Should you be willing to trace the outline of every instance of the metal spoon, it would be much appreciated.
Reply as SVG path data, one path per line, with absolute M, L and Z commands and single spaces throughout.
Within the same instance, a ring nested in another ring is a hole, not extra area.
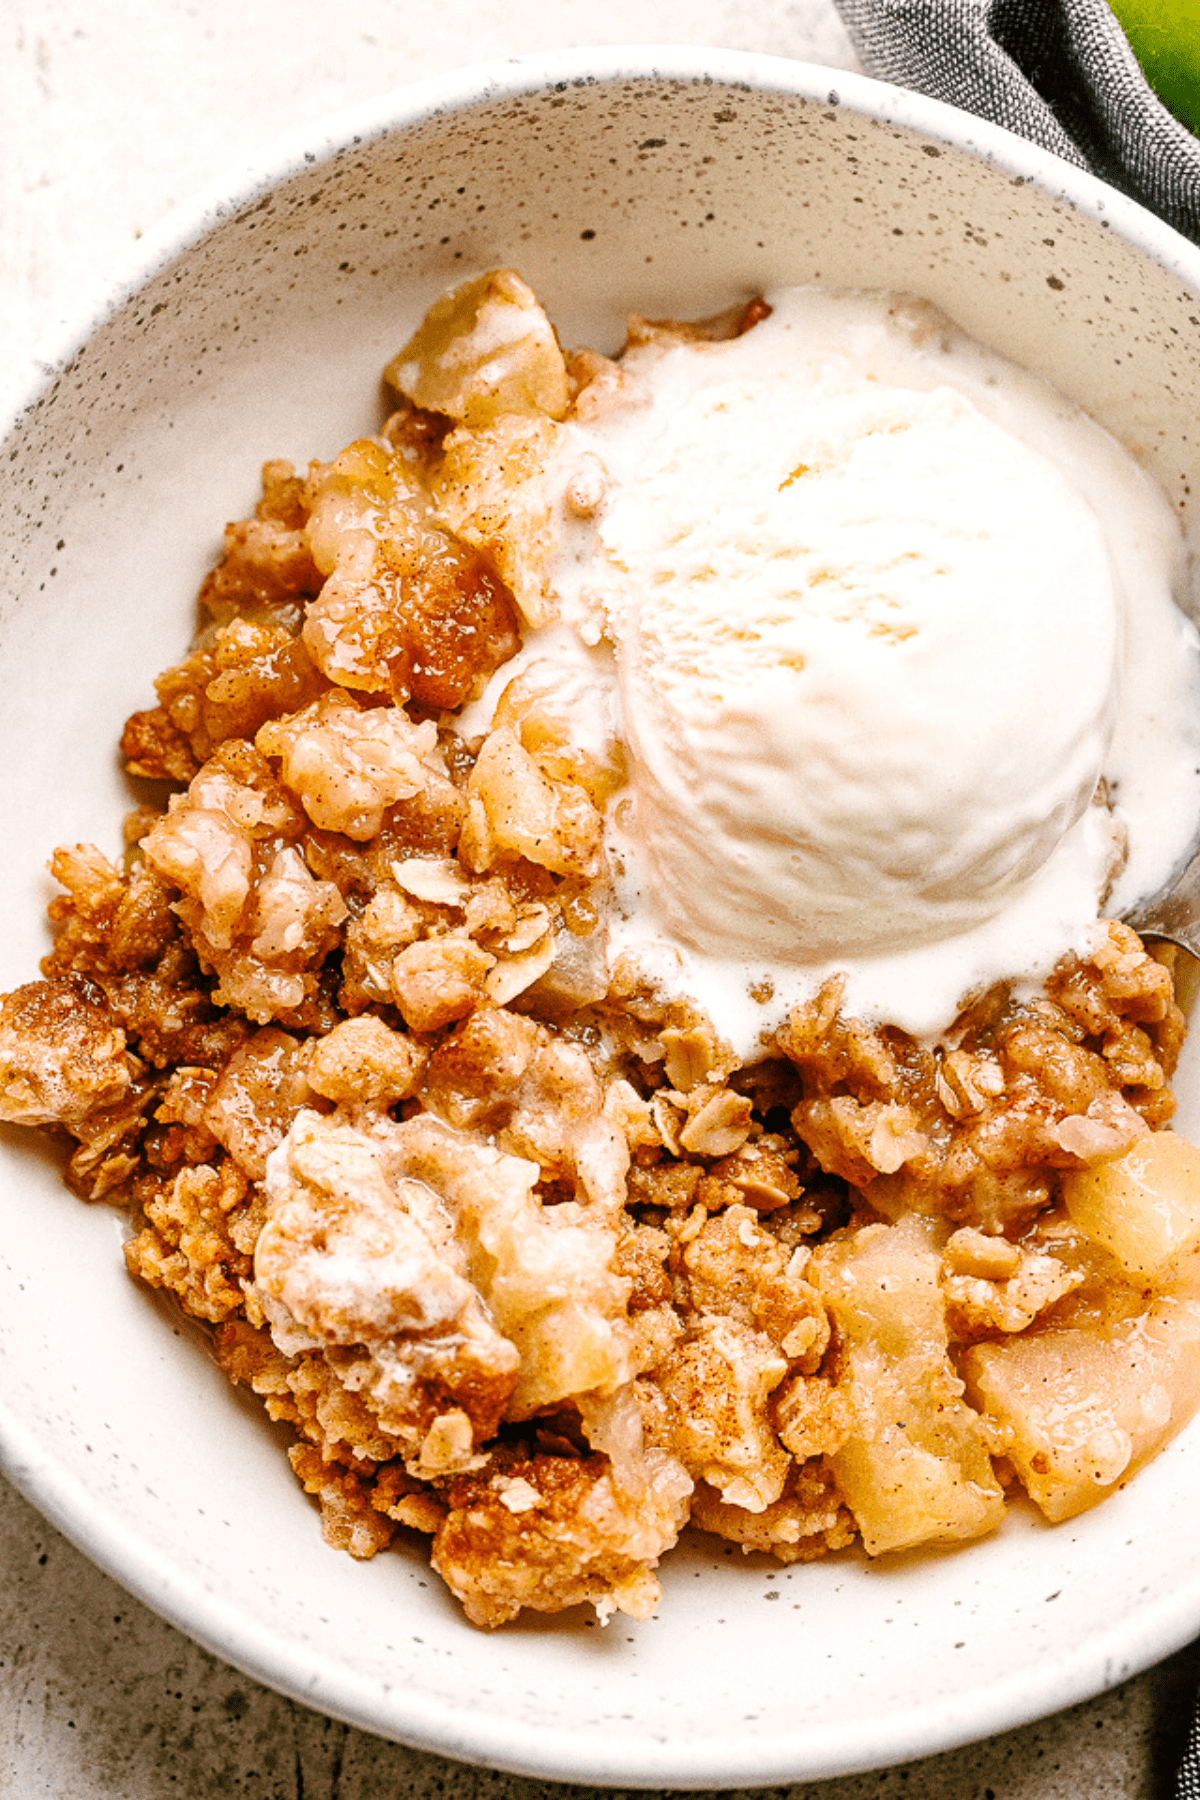
M 1182 871 L 1162 889 L 1138 903 L 1123 915 L 1123 921 L 1143 936 L 1161 937 L 1185 950 L 1194 958 L 1200 959 L 1200 847 Z

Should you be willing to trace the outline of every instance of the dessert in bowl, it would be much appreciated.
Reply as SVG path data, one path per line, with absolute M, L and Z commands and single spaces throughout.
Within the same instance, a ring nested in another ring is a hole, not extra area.
M 1073 1696 L 1169 1646 L 1194 1624 L 1178 1549 L 1140 1516 L 1159 1520 L 1186 1469 L 1189 1436 L 1181 1436 L 1139 1479 L 1052 1537 L 1018 1508 L 999 1533 L 945 1556 L 927 1551 L 873 1565 L 854 1558 L 810 1564 L 791 1559 L 805 1536 L 783 1451 L 770 1445 L 740 1457 L 681 1441 L 700 1438 L 717 1340 L 759 1351 L 761 1394 L 792 1384 L 791 1413 L 771 1415 L 772 1431 L 808 1475 L 829 1459 L 837 1477 L 821 1493 L 831 1548 L 852 1514 L 873 1553 L 970 1537 L 994 1521 L 1000 1488 L 982 1438 L 959 1461 L 956 1506 L 933 1531 L 874 1517 L 867 1494 L 887 1485 L 844 1420 L 814 1420 L 811 1384 L 828 1374 L 819 1332 L 835 1325 L 836 1354 L 871 1359 L 870 1334 L 854 1336 L 861 1271 L 846 1246 L 906 1245 L 910 1298 L 928 1293 L 930 1273 L 955 1239 L 949 1280 L 996 1291 L 1018 1270 L 1000 1258 L 1056 1260 L 1025 1228 L 1048 1204 L 1019 1191 L 1012 1221 L 960 1208 L 941 1239 L 920 1196 L 917 1075 L 892 1094 L 881 1071 L 898 1047 L 879 1030 L 907 1023 L 914 1034 L 946 1030 L 971 981 L 950 999 L 950 1013 L 905 1020 L 898 1000 L 859 1027 L 827 982 L 789 993 L 786 920 L 800 910 L 790 897 L 773 921 L 762 902 L 777 873 L 731 911 L 765 922 L 734 946 L 760 942 L 779 996 L 759 970 L 756 1032 L 708 1001 L 709 1023 L 679 1009 L 697 998 L 691 973 L 707 963 L 729 962 L 714 862 L 702 868 L 694 906 L 663 871 L 710 843 L 678 777 L 696 768 L 729 776 L 724 750 L 714 758 L 694 733 L 693 663 L 681 658 L 676 573 L 647 582 L 646 563 L 666 553 L 635 505 L 645 474 L 607 505 L 590 502 L 586 466 L 570 474 L 576 522 L 599 518 L 600 566 L 581 552 L 574 604 L 584 653 L 617 643 L 627 756 L 622 770 L 600 733 L 562 729 L 579 683 L 535 642 L 537 516 L 510 521 L 513 484 L 489 490 L 485 447 L 504 434 L 477 388 L 438 390 L 439 350 L 412 336 L 446 286 L 517 261 L 567 344 L 594 346 L 591 360 L 558 358 L 566 387 L 546 400 L 500 407 L 502 418 L 585 427 L 608 441 L 602 414 L 639 356 L 650 388 L 673 360 L 718 365 L 753 389 L 754 373 L 721 359 L 754 355 L 794 318 L 785 288 L 892 289 L 938 304 L 962 328 L 1049 378 L 1135 452 L 1186 525 L 1186 360 L 1171 366 L 1192 302 L 1178 272 L 1165 265 L 1179 248 L 1165 232 L 1158 258 L 1146 220 L 1085 181 L 1070 202 L 1032 179 L 1045 160 L 990 135 L 1000 168 L 952 142 L 958 116 L 854 83 L 854 105 L 835 100 L 813 74 L 744 58 L 548 84 L 544 66 L 491 83 L 449 107 L 442 89 L 415 94 L 402 120 L 360 130 L 206 229 L 199 229 L 96 329 L 82 356 L 18 426 L 11 468 L 23 482 L 41 473 L 53 548 L 11 615 L 11 642 L 21 648 L 23 681 L 11 728 L 14 766 L 75 655 L 70 737 L 39 739 L 39 775 L 13 800 L 33 871 L 53 843 L 118 842 L 130 792 L 99 747 L 112 742 L 113 716 L 135 715 L 125 741 L 137 777 L 168 780 L 179 790 L 144 794 L 138 837 L 149 867 L 139 916 L 183 920 L 202 967 L 217 1034 L 238 1017 L 243 1033 L 215 1059 L 196 1038 L 154 1064 L 152 1035 L 175 1028 L 147 987 L 141 1005 L 139 1058 L 165 1069 L 171 1092 L 155 1090 L 154 1174 L 171 1176 L 131 1254 L 144 1275 L 186 1289 L 188 1269 L 215 1266 L 185 1243 L 201 1216 L 181 1215 L 184 1190 L 193 1195 L 232 1164 L 242 1189 L 214 1202 L 232 1220 L 252 1185 L 267 1194 L 268 1215 L 246 1218 L 233 1285 L 249 1280 L 255 1317 L 218 1319 L 218 1350 L 231 1373 L 275 1396 L 277 1415 L 301 1426 L 301 1472 L 353 1549 L 378 1528 L 436 1529 L 442 1570 L 476 1564 L 471 1530 L 510 1525 L 518 1563 L 548 1507 L 546 1483 L 589 1473 L 617 1506 L 613 1476 L 631 1440 L 622 1395 L 655 1369 L 648 1340 L 632 1361 L 625 1328 L 636 1283 L 645 1313 L 664 1308 L 659 1393 L 676 1422 L 640 1421 L 668 1526 L 647 1552 L 598 1570 L 552 1596 L 556 1604 L 585 1598 L 605 1616 L 650 1614 L 653 1564 L 695 1490 L 705 1489 L 693 1515 L 721 1537 L 695 1538 L 671 1554 L 661 1609 L 625 1630 L 622 1620 L 602 1634 L 576 1611 L 485 1638 L 460 1622 L 429 1586 L 424 1561 L 409 1545 L 357 1568 L 322 1549 L 308 1502 L 290 1488 L 277 1445 L 195 1347 L 167 1331 L 142 1291 L 125 1284 L 113 1215 L 59 1194 L 52 1171 L 14 1148 L 30 1236 L 5 1343 L 15 1375 L 9 1466 L 109 1567 L 244 1666 L 377 1729 L 437 1747 L 561 1775 L 679 1783 L 828 1773 L 933 1747 Z M 487 1237 L 487 1278 L 471 1272 L 491 1314 L 487 1373 L 501 1417 L 483 1426 L 467 1382 L 423 1419 L 415 1438 L 357 1464 L 328 1454 L 352 1394 L 378 1393 L 379 1371 L 356 1365 L 341 1398 L 308 1382 L 321 1440 L 306 1432 L 294 1365 L 342 1369 L 365 1332 L 340 1330 L 313 1292 L 311 1251 L 346 1272 L 347 1241 L 316 1243 L 303 1209 L 317 1190 L 330 1197 L 341 1157 L 358 1157 L 357 1190 L 440 1188 L 461 1220 L 492 1213 L 502 1191 L 510 1225 L 533 1200 L 577 1253 L 574 1288 L 556 1271 L 558 1310 L 590 1308 L 590 1361 L 569 1370 L 559 1335 L 552 1352 L 513 1358 L 547 1324 L 545 1294 L 522 1318 L 516 1290 L 527 1260 Z M 1093 910 L 1135 777 L 1113 702 L 1119 631 L 1109 601 L 1061 631 L 1047 659 L 1069 656 L 1076 683 L 1054 716 L 1055 736 L 1045 783 L 1037 759 L 1019 756 L 1004 783 L 1034 784 L 1023 827 L 970 858 L 1001 867 L 975 887 L 955 868 L 926 882 L 928 903 L 951 911 L 895 946 L 907 956 L 997 913 L 992 896 L 1025 891 L 1063 837 L 1082 828 Z M 1092 1035 L 1123 1036 L 1100 999 L 1136 991 L 1124 1080 L 1038 1115 L 1055 1131 L 1055 1169 L 1133 1151 L 1164 1114 L 1159 1094 L 1178 1027 L 1168 978 L 1119 934 L 1089 941 L 1080 964 L 1055 977 L 1063 942 L 992 973 L 1057 979 L 1059 1013 L 1092 1006 Z M 418 637 L 371 635 L 355 597 L 371 586 L 373 558 L 401 538 L 412 487 L 437 487 L 441 561 L 487 615 L 455 615 L 496 647 L 491 670 Z M 83 979 L 113 989 L 111 918 L 126 900 L 103 898 L 117 871 L 79 854 L 60 856 L 59 962 L 33 1004 L 70 1010 L 89 1060 L 105 1060 Z M 302 469 L 318 456 L 307 479 L 272 466 L 256 522 L 278 547 L 288 533 L 303 535 L 317 577 L 290 563 L 291 590 L 267 592 L 251 526 L 235 527 L 207 592 L 218 634 L 182 665 L 189 600 L 218 550 L 213 522 L 246 516 L 262 456 L 286 456 Z M 910 442 L 969 433 L 972 455 L 990 455 L 1036 514 L 1053 472 L 1030 464 L 979 410 L 933 394 L 874 397 Z M 758 1267 L 780 1257 L 781 1342 L 701 1291 L 729 1250 Z M 864 900 L 894 868 L 885 849 L 852 891 L 838 890 L 807 964 L 837 963 L 836 916 L 854 919 L 853 958 L 888 961 L 892 949 Z M 709 347 L 650 327 L 641 350 L 615 365 L 626 315 L 697 318 L 736 305 L 741 320 Z M 758 845 L 762 796 L 716 782 L 722 867 Z M 602 1209 L 613 1181 L 642 1183 L 633 1262 L 596 1254 Z M 621 956 L 562 955 L 594 938 L 593 883 L 601 848 L 618 865 L 611 919 L 633 933 Z M 1073 565 L 1049 576 L 1035 553 L 1028 572 L 1047 581 L 1046 599 L 1078 571 L 1103 595 L 1118 556 L 1079 512 Z M 1074 1474 L 1094 1491 L 1110 1490 L 1185 1397 L 1170 1396 L 1122 1462 L 1113 1444 Z M 14 910 L 7 986 L 29 976 L 39 946 L 31 880 Z M 380 879 L 353 875 L 380 847 L 382 811 L 421 799 L 428 839 L 393 833 Z M 959 1062 L 931 1068 L 957 1105 L 991 1078 L 978 1042 L 962 1037 Z M 571 1080 L 608 1088 L 589 1137 L 569 1140 L 562 1108 Z M 268 714 L 229 720 L 246 697 L 238 671 L 274 656 L 276 699 Z M 458 1580 L 456 1590 L 483 1624 L 511 1617 L 514 1585 Z M 1169 833 L 1185 848 L 1190 759 L 1178 758 L 1178 781 L 1157 757 Z M 835 395 L 828 467 L 880 436 L 844 426 L 863 394 Z M 597 1051 L 598 1016 L 614 994 L 641 1036 L 626 1034 L 620 1068 Z M 793 1088 L 755 1089 L 764 1032 L 782 1029 Z M 1032 1602 L 1073 1594 L 1069 1635 L 1039 1651 L 1036 1681 L 1027 1676 L 1046 1616 Z M 118 1132 L 75 1175 L 114 1192 L 128 1173 Z M 890 1652 L 883 1621 L 908 1616 L 925 1653 L 920 1691 L 911 1686 L 912 1651 Z M 785 1115 L 822 1123 L 812 1166 L 769 1126 Z M 1145 626 L 1165 668 L 1186 665 L 1191 640 L 1181 625 Z M 331 745 L 348 746 L 392 791 L 340 781 Z M 929 1429 L 973 1430 L 957 1390 L 936 1395 Z M 678 969 L 656 966 L 638 922 L 657 908 Z M 353 1493 L 363 1463 L 392 1468 L 386 1506 Z M 1004 1387 L 987 1355 L 995 1318 L 973 1353 L 976 1397 Z M 309 956 L 274 903 L 305 888 Z M 1061 1076 L 1066 1040 L 1006 1046 Z M 902 313 L 908 341 L 955 336 L 919 306 Z M 499 282 L 545 349 L 556 341 L 510 276 Z M 271 838 L 266 862 L 240 861 L 233 826 Z M 269 1062 L 280 1113 L 263 1129 L 253 1107 Z M 1106 332 L 1104 306 L 1136 306 L 1140 333 Z M 747 157 L 775 145 L 769 179 L 743 191 Z M 723 439 L 735 488 L 752 484 L 736 431 Z M 322 977 L 336 936 L 341 982 L 336 1019 Z M 904 619 L 887 641 L 936 638 L 935 623 Z M 538 145 L 538 218 L 519 170 Z M 1128 1595 L 1146 1584 L 1146 1559 L 1162 1558 L 1153 1605 Z M 1095 1227 L 1105 1200 L 1074 1195 L 1074 1214 Z M 850 1124 L 868 1126 L 866 1168 L 853 1163 Z M 376 378 L 389 363 L 391 424 L 378 411 Z M 666 219 L 689 243 L 663 267 Z M 820 672 L 820 641 L 784 647 Z M 575 444 L 610 471 L 626 452 Z M 629 591 L 651 587 L 660 603 L 632 614 Z M 932 1364 L 913 1382 L 913 1403 L 929 1403 Z M 1128 869 L 1147 841 L 1131 813 Z M 723 1640 L 771 1654 L 712 1657 Z M 847 1187 L 867 1193 L 869 1215 L 844 1207 Z M 169 663 L 158 708 L 146 704 L 151 681 Z M 729 707 L 708 716 L 722 743 L 731 727 Z M 560 1127 L 556 1149 L 522 1111 Z M 1107 1246 L 1133 1275 L 1141 1250 Z M 1090 209 L 1108 209 L 1126 234 L 1102 229 Z M 1156 529 L 1140 528 L 1141 562 L 1149 566 Z M 284 610 L 302 597 L 303 631 L 291 630 Z M 97 951 L 96 923 L 108 905 L 108 949 Z M 785 1551 L 782 1561 L 760 1563 L 741 1548 Z M 371 257 L 346 254 L 362 224 Z M 791 858 L 809 825 L 788 820 Z M 1119 791 L 1093 808 L 1098 775 Z M 603 847 L 594 822 L 611 811 L 613 832 Z M 894 489 L 895 467 L 877 475 L 877 495 Z M 654 847 L 638 874 L 638 832 Z M 815 466 L 788 465 L 801 490 Z M 841 806 L 841 790 L 827 790 L 825 818 Z M 974 1651 L 963 1607 L 978 1609 Z M 35 559 L 45 524 L 26 528 Z M 983 756 L 969 786 L 992 778 Z M 706 527 L 715 497 L 693 509 Z M 1048 1510 L 1073 1514 L 1079 1493 Z

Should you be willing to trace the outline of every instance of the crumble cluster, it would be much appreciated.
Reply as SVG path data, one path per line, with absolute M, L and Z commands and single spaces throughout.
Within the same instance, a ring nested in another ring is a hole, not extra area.
M 39 979 L 0 999 L 0 1118 L 49 1129 L 66 1143 L 71 1188 L 132 1211 L 128 1268 L 209 1326 L 220 1366 L 294 1429 L 291 1462 L 335 1546 L 369 1558 L 405 1532 L 429 1537 L 433 1564 L 477 1625 L 582 1603 L 646 1618 L 659 1601 L 656 1565 L 687 1523 L 790 1563 L 862 1543 L 870 1553 L 969 1538 L 995 1527 L 1017 1475 L 1052 1518 L 1102 1496 L 1182 1422 L 1172 1383 L 1184 1355 L 1155 1290 L 1076 1226 L 1061 1202 L 1064 1178 L 1121 1159 L 1171 1118 L 1169 1078 L 1184 1030 L 1169 971 L 1113 921 L 1033 995 L 999 988 L 978 1000 L 936 1049 L 845 1016 L 837 980 L 796 1011 L 761 1059 L 742 1067 L 698 1008 L 664 998 L 606 952 L 602 811 L 623 780 L 619 747 L 575 744 L 552 693 L 519 676 L 481 741 L 458 735 L 457 712 L 548 613 L 549 511 L 540 477 L 560 421 L 601 409 L 624 377 L 592 351 L 565 359 L 529 290 L 507 275 L 428 323 L 392 376 L 400 403 L 381 434 L 302 474 L 268 462 L 255 517 L 232 525 L 201 599 L 207 621 L 190 655 L 159 677 L 157 705 L 129 719 L 121 744 L 131 774 L 170 785 L 166 805 L 133 813 L 121 863 L 86 845 L 55 852 L 54 944 Z M 1089 1359 L 1066 1435 L 1038 1413 L 1038 1395 L 1086 1341 Z M 500 305 L 519 315 L 516 359 L 497 375 L 480 320 Z

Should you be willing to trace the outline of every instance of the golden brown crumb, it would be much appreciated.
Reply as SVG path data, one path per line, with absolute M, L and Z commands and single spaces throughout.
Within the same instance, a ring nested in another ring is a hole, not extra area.
M 693 1499 L 691 1521 L 702 1529 L 741 1545 L 744 1553 L 767 1553 L 783 1564 L 814 1560 L 850 1545 L 857 1535 L 852 1516 L 842 1501 L 827 1463 L 819 1459 L 793 1466 L 785 1493 L 757 1514 L 727 1503 L 713 1490 L 701 1484 Z
M 191 1315 L 214 1322 L 223 1321 L 237 1312 L 243 1301 L 242 1283 L 250 1277 L 256 1231 L 238 1232 L 248 1210 L 248 1185 L 232 1163 L 185 1170 L 143 1197 L 147 1227 L 126 1245 L 126 1259 L 131 1271 L 154 1286 L 171 1290 Z
M 471 1621 L 492 1627 L 516 1616 L 522 1608 L 553 1612 L 587 1601 L 598 1607 L 603 1618 L 616 1609 L 637 1619 L 650 1616 L 661 1594 L 652 1572 L 661 1556 L 675 1542 L 687 1508 L 677 1485 L 665 1480 L 632 1497 L 622 1493 L 605 1458 L 597 1456 L 564 1457 L 497 1450 L 484 1471 L 454 1479 L 443 1491 L 448 1511 L 434 1538 L 433 1565 L 462 1602 Z
M 132 1077 L 124 1033 L 83 983 L 61 980 L 27 984 L 0 1000 L 0 1118 L 11 1123 L 38 1125 L 60 1123 L 74 1129 L 83 1125 L 90 1116 L 120 1101 L 131 1085 Z

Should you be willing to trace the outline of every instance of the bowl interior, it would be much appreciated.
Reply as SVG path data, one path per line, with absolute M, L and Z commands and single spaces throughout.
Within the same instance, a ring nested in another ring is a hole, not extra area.
M 1200 405 L 1197 255 L 1096 184 L 962 116 L 854 77 L 751 57 L 644 53 L 553 59 L 417 89 L 329 134 L 178 230 L 10 430 L 0 468 L 5 568 L 0 601 L 0 754 L 6 762 L 0 983 L 29 979 L 44 948 L 45 857 L 57 842 L 94 841 L 113 854 L 131 797 L 115 756 L 119 726 L 190 637 L 198 582 L 219 551 L 221 525 L 252 507 L 263 458 L 328 456 L 381 420 L 380 370 L 442 287 L 496 263 L 517 266 L 545 301 L 566 342 L 616 347 L 627 311 L 693 317 L 782 282 L 910 289 L 938 302 L 972 333 L 1051 377 L 1140 453 L 1190 528 L 1200 474 L 1193 432 Z M 360 1566 L 327 1550 L 270 1426 L 229 1388 L 195 1335 L 124 1275 L 118 1218 L 65 1192 L 53 1152 L 0 1130 L 0 1180 L 6 1226 L 0 1245 L 0 1443 L 8 1472 L 69 1535 L 153 1605 L 251 1674 L 384 1735 L 519 1770 L 598 1783 L 708 1785 L 817 1777 L 920 1754 L 1064 1705 L 1170 1651 L 1200 1624 L 1200 1539 L 1182 1528 L 1200 1473 L 1200 1429 L 1194 1429 L 1100 1511 L 1051 1532 L 1019 1512 L 998 1538 L 952 1554 L 783 1568 L 699 1538 L 669 1559 L 661 1614 L 642 1625 L 567 1617 L 484 1635 L 466 1626 L 414 1545 Z M 1184 1128 L 1200 1129 L 1200 1063 L 1180 1072 Z

